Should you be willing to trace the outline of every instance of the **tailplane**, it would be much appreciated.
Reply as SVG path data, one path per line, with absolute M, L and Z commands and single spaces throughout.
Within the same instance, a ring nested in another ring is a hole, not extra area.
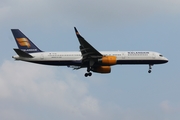
M 25 51 L 23 52 L 29 53 L 42 52 L 33 42 L 28 39 L 30 38 L 28 38 L 18 29 L 11 29 L 12 32 L 16 42 L 20 50 Z
M 14 49 L 14 51 L 21 57 L 32 58 L 34 57 L 29 54 L 19 49 Z

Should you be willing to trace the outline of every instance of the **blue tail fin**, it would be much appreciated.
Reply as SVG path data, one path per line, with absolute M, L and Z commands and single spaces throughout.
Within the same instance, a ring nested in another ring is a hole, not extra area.
M 30 38 L 28 38 L 18 29 L 11 29 L 12 32 L 16 42 L 20 50 L 21 48 L 21 50 L 26 52 L 29 53 L 42 52 L 33 42 L 28 39 Z

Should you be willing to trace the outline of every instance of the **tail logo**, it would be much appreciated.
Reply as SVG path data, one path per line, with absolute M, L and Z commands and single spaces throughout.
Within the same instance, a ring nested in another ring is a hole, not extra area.
M 20 46 L 25 46 L 29 48 L 31 47 L 31 46 L 27 38 L 16 38 L 17 41 Z

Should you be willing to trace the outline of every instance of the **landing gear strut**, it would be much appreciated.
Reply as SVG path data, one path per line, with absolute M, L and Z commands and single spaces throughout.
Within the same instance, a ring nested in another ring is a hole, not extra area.
M 151 73 L 151 70 L 153 65 L 149 65 L 149 68 L 148 73 Z

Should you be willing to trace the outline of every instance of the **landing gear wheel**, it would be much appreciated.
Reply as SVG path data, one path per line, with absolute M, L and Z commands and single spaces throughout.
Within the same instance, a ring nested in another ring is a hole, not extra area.
M 151 70 L 149 70 L 148 73 L 151 73 Z
M 90 75 L 88 76 L 92 76 L 92 73 L 91 72 L 87 73 Z
M 84 75 L 85 77 L 92 76 L 92 73 L 90 71 L 89 73 L 85 73 Z
M 84 76 L 86 77 L 90 74 L 87 73 L 85 73 Z

